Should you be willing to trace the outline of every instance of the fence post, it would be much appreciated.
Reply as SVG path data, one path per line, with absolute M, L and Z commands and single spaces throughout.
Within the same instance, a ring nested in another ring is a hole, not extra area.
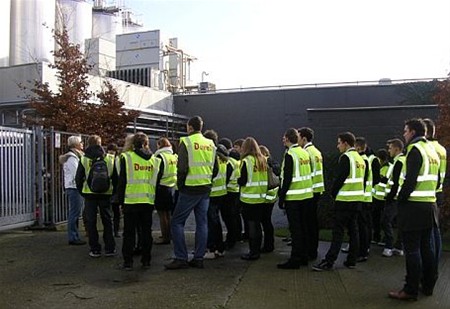
M 36 183 L 36 222 L 38 226 L 43 226 L 44 221 L 45 211 L 43 205 L 44 200 L 43 195 L 43 169 L 44 165 L 43 160 L 43 131 L 42 133 L 43 128 L 41 126 L 37 126 L 34 131 L 36 142 L 37 151 L 36 152 L 36 167 L 35 171 Z

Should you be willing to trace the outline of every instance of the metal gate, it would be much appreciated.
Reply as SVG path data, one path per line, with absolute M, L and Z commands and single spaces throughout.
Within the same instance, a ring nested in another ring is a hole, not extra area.
M 40 225 L 53 225 L 67 221 L 68 209 L 68 201 L 64 191 L 64 178 L 62 166 L 59 162 L 59 156 L 65 154 L 69 149 L 67 145 L 67 140 L 70 136 L 79 134 L 51 130 L 36 130 L 38 153 L 38 166 L 42 166 L 42 173 L 37 180 L 38 187 L 42 188 L 38 192 L 38 200 L 42 201 L 42 211 L 38 221 Z M 83 135 L 81 139 L 85 139 L 88 137 Z
M 35 156 L 34 139 L 35 136 L 31 130 L 8 128 L 0 126 L 0 230 L 4 230 L 31 225 L 35 222 L 35 192 L 34 188 L 35 178 L 35 164 L 34 160 Z

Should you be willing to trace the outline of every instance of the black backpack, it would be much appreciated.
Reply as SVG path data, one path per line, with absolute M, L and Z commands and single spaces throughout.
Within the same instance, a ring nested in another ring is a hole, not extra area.
M 87 183 L 90 190 L 95 193 L 106 193 L 110 187 L 110 178 L 107 164 L 104 158 L 100 157 L 92 161 L 92 166 L 91 166 L 87 180 Z

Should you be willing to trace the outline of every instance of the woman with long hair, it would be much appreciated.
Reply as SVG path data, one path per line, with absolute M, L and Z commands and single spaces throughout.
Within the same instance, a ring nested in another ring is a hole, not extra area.
M 262 233 L 261 222 L 265 205 L 265 201 L 267 190 L 267 160 L 260 150 L 257 141 L 252 137 L 247 137 L 242 145 L 242 151 L 241 158 L 242 162 L 241 169 L 241 175 L 237 182 L 241 186 L 240 199 L 243 206 L 243 215 L 248 222 L 249 230 L 249 253 L 242 255 L 241 258 L 245 260 L 259 260 L 262 240 Z
M 156 157 L 161 159 L 157 181 L 157 185 L 155 201 L 155 209 L 157 210 L 160 220 L 161 240 L 154 243 L 160 245 L 169 244 L 171 239 L 170 230 L 170 219 L 174 206 L 174 191 L 177 179 L 177 155 L 173 153 L 172 147 L 170 142 L 167 138 L 163 137 L 157 141 L 157 146 L 158 150 L 154 153 Z
M 265 201 L 263 213 L 261 223 L 264 234 L 264 238 L 263 245 L 261 249 L 261 253 L 271 253 L 274 249 L 274 227 L 271 220 L 274 205 L 277 199 L 277 195 L 279 187 L 278 187 L 267 192 L 266 201 Z M 263 145 L 259 146 L 262 154 L 266 157 L 268 166 L 272 167 L 272 170 L 276 176 L 280 176 L 280 172 L 281 172 L 279 163 L 274 160 L 271 156 L 269 149 Z

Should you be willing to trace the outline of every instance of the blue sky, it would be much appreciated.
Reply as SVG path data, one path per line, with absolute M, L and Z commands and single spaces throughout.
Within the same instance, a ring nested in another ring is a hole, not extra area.
M 160 29 L 163 37 L 178 37 L 179 48 L 198 58 L 191 68 L 191 79 L 199 83 L 203 71 L 210 73 L 205 79 L 216 84 L 219 89 L 241 87 L 286 85 L 309 83 L 377 80 L 381 78 L 399 79 L 445 77 L 450 73 L 450 0 L 340 0 L 275 0 L 124 0 L 126 5 L 132 9 L 144 24 L 146 30 Z

